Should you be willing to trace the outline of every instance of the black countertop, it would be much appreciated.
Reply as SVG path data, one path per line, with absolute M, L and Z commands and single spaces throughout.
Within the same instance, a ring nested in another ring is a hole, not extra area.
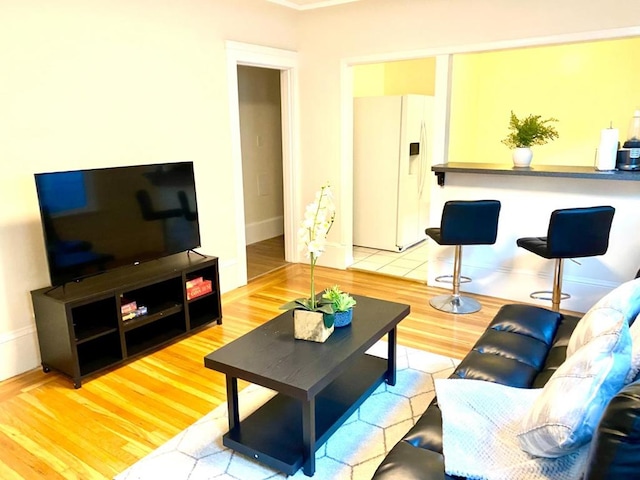
M 450 162 L 446 164 L 433 165 L 431 169 L 438 178 L 438 185 L 444 186 L 446 173 L 486 174 L 503 175 L 578 178 L 624 181 L 640 181 L 640 171 L 623 171 L 619 170 L 607 171 L 598 171 L 594 167 L 580 166 L 534 165 L 530 167 L 515 167 L 510 164 L 469 163 L 463 162 Z

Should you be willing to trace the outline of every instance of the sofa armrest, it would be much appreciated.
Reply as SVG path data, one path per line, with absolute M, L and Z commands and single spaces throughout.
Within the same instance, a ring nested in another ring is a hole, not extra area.
M 640 479 L 640 379 L 624 387 L 610 402 L 605 411 L 592 440 L 589 455 L 589 462 L 585 473 L 584 480 L 614 480 L 623 479 L 627 480 Z

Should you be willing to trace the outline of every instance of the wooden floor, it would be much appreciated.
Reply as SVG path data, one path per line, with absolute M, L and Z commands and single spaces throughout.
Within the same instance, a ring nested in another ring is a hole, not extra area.
M 284 250 L 284 235 L 251 244 L 246 246 L 247 264 L 247 276 L 248 280 L 254 279 L 266 273 L 273 271 L 286 265 Z
M 81 389 L 73 389 L 71 381 L 54 372 L 46 375 L 39 369 L 0 383 L 0 478 L 4 480 L 54 478 L 109 479 L 162 444 L 226 400 L 224 376 L 203 367 L 203 356 L 281 313 L 278 308 L 284 301 L 308 295 L 309 269 L 307 265 L 291 264 L 274 272 L 262 275 L 248 285 L 223 295 L 223 325 L 211 325 L 192 336 L 118 368 L 86 380 Z M 318 267 L 316 271 L 316 285 L 340 285 L 345 291 L 410 304 L 412 313 L 399 325 L 398 340 L 401 344 L 459 358 L 469 350 L 504 301 L 498 299 L 478 297 L 484 308 L 475 314 L 457 316 L 436 311 L 428 305 L 428 298 L 443 292 L 418 282 L 363 272 L 336 270 Z

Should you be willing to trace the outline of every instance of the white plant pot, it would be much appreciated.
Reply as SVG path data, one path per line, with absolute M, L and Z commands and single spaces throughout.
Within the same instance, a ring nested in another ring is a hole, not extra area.
M 513 151 L 512 155 L 513 163 L 515 167 L 528 167 L 530 166 L 533 154 L 532 149 L 527 147 L 525 148 L 517 148 Z
M 334 331 L 334 325 L 327 329 L 324 324 L 323 313 L 321 312 L 314 312 L 306 310 L 297 309 L 293 311 L 294 329 L 294 338 L 322 343 L 325 342 Z

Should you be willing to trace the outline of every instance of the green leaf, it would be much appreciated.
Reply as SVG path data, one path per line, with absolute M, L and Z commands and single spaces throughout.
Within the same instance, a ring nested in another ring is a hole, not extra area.
M 316 303 L 315 308 L 311 305 L 311 300 L 304 298 L 300 298 L 293 301 L 291 301 L 279 307 L 280 310 L 290 310 L 301 309 L 311 311 L 315 311 L 330 314 L 334 313 L 334 308 L 332 304 L 324 301 L 318 302 Z
M 335 317 L 333 313 L 333 312 L 330 314 L 323 314 L 323 321 L 325 328 L 330 328 L 334 325 Z
M 304 298 L 300 298 L 293 301 L 291 301 L 279 307 L 280 310 L 286 310 L 303 309 L 313 311 L 310 307 L 309 300 Z
M 322 302 L 332 303 L 335 312 L 346 311 L 356 305 L 356 300 L 347 293 L 341 291 L 338 285 L 335 285 L 331 287 L 326 289 L 325 290 L 322 296 Z
M 534 145 L 542 145 L 559 137 L 558 133 L 550 123 L 559 121 L 554 117 L 544 119 L 539 115 L 532 114 L 521 120 L 511 110 L 509 125 L 510 131 L 505 139 L 501 142 L 511 148 L 515 148 L 530 147 Z
M 319 311 L 328 314 L 333 314 L 335 310 L 332 304 L 329 304 L 324 303 L 317 305 L 317 306 L 315 311 Z

